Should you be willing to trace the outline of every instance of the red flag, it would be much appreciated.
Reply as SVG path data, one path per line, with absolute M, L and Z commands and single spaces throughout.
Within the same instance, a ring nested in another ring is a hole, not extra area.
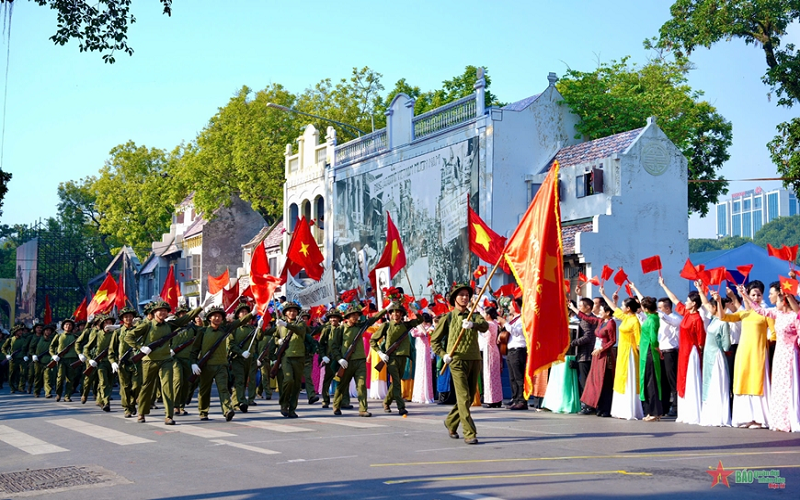
M 614 283 L 621 287 L 627 280 L 628 282 L 628 277 L 626 273 L 624 271 L 622 267 L 620 267 L 617 273 L 614 277 Z
M 229 285 L 230 279 L 229 275 L 229 271 L 226 267 L 226 269 L 219 277 L 214 277 L 208 274 L 208 290 L 210 294 L 215 294 L 221 290 Z
M 326 306 L 324 305 L 318 305 L 320 306 L 311 307 L 310 311 L 311 319 L 317 319 L 323 317 L 327 311 Z
M 369 279 L 376 288 L 375 270 L 386 267 L 390 267 L 390 278 L 394 278 L 397 273 L 406 265 L 406 257 L 399 233 L 392 220 L 387 211 L 387 234 L 386 243 L 382 254 L 379 260 L 369 275 Z
M 571 283 L 569 279 L 565 279 L 563 280 L 564 284 L 566 293 L 569 294 L 571 287 Z
M 746 265 L 742 266 L 737 266 L 737 271 L 743 275 L 743 278 L 747 278 L 753 267 L 753 265 Z
M 481 265 L 476 268 L 476 269 L 473 274 L 474 278 L 477 279 L 486 274 L 487 274 L 487 270 L 486 266 L 482 265 Z
M 116 282 L 109 272 L 107 276 L 93 297 L 87 308 L 87 315 L 93 315 L 97 313 L 103 313 L 113 307 L 117 288 Z
M 654 271 L 658 271 L 660 276 L 661 274 L 662 265 L 660 256 L 656 255 L 642 260 L 641 261 L 643 275 Z
M 566 297 L 563 288 L 563 250 L 561 241 L 560 210 L 558 187 L 559 164 L 556 160 L 517 228 L 509 239 L 504 250 L 504 256 L 520 288 L 523 299 L 522 317 L 524 333 L 529 347 L 525 378 L 525 395 L 533 393 L 533 375 L 547 368 L 556 361 L 563 361 L 570 342 Z
M 784 247 L 788 261 L 794 263 L 797 257 L 798 249 L 800 245 L 795 245 L 791 247 L 785 246 Z
M 582 274 L 584 273 L 579 273 L 578 277 L 578 281 L 581 283 L 587 283 L 589 280 L 586 275 Z
M 787 255 L 786 246 L 784 246 L 777 248 L 768 243 L 767 245 L 768 255 L 774 257 L 778 258 L 782 260 L 789 260 L 790 255 Z
M 260 242 L 254 249 L 250 265 L 250 278 L 251 284 L 250 288 L 256 304 L 256 313 L 264 318 L 264 323 L 268 322 L 269 315 L 268 310 L 268 304 L 273 295 L 276 288 L 282 283 L 281 279 L 270 275 L 271 271 L 263 242 Z
M 725 267 L 717 267 L 707 271 L 709 275 L 708 285 L 721 285 L 722 282 L 725 281 L 727 271 Z
M 174 272 L 174 265 L 170 265 L 168 273 L 160 293 L 160 297 L 169 304 L 173 311 L 178 307 L 178 298 L 180 295 L 180 287 L 176 280 Z
M 600 279 L 601 283 L 602 282 L 608 281 L 612 276 L 614 272 L 613 268 L 609 267 L 608 265 L 604 265 L 603 268 Z
M 794 279 L 783 277 L 785 276 L 779 276 L 781 291 L 785 294 L 796 296 L 798 292 L 798 281 Z
M 45 294 L 44 316 L 44 324 L 47 325 L 52 323 L 52 311 L 49 300 L 49 296 Z
M 629 283 L 625 283 L 625 290 L 629 297 L 633 297 L 633 293 Z
M 590 278 L 588 282 L 595 286 L 598 287 L 600 286 L 600 281 L 597 276 Z
M 519 288 L 515 282 L 506 284 L 500 287 L 492 294 L 496 297 L 508 296 L 512 296 L 515 294 L 515 290 Z
M 344 291 L 340 294 L 341 302 L 346 303 L 353 302 L 351 301 L 357 300 L 359 293 L 358 288 L 348 290 Z
M 421 309 L 427 308 L 429 304 L 427 299 L 426 298 L 422 298 L 419 302 L 420 308 Z
M 696 281 L 698 278 L 698 272 L 694 265 L 691 262 L 689 258 L 687 260 L 681 272 L 680 271 L 680 276 L 685 279 L 692 281 Z
M 222 303 L 223 307 L 227 312 L 231 305 L 237 302 L 240 294 L 239 289 L 239 283 L 238 278 L 234 285 L 229 289 L 222 289 Z
M 445 304 L 441 303 L 437 303 L 437 304 L 431 307 L 430 308 L 431 312 L 436 316 L 437 316 L 448 313 L 449 311 L 449 307 Z
M 733 276 L 729 271 L 726 271 L 725 279 L 728 283 L 729 287 L 732 284 L 736 285 L 736 281 Z
M 428 281 L 427 287 L 433 287 L 433 281 L 430 277 Z
M 506 243 L 506 238 L 499 235 L 492 230 L 468 204 L 468 220 L 469 242 L 469 250 L 483 260 L 494 266 L 502 256 L 503 249 Z
M 115 297 L 115 305 L 118 311 L 126 306 L 127 298 L 125 290 L 125 270 L 124 266 L 120 273 L 119 278 L 117 285 L 117 291 Z
M 307 221 L 304 216 L 298 222 L 291 240 L 286 254 L 288 267 L 290 260 L 293 266 L 288 271 L 295 275 L 301 269 L 305 269 L 307 275 L 312 279 L 316 281 L 320 280 L 324 271 L 322 264 L 324 258 L 312 234 Z
M 84 297 L 82 301 L 75 311 L 72 316 L 76 322 L 82 321 L 86 321 L 88 317 L 86 298 Z

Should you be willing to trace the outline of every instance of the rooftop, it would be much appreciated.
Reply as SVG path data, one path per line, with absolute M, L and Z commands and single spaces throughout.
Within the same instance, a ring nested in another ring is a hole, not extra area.
M 561 167 L 565 167 L 572 166 L 591 161 L 608 157 L 615 153 L 620 154 L 626 151 L 639 135 L 644 128 L 638 128 L 633 130 L 570 146 L 560 149 L 554 157 L 554 162 L 556 159 Z M 545 170 L 548 170 L 552 162 L 550 162 Z

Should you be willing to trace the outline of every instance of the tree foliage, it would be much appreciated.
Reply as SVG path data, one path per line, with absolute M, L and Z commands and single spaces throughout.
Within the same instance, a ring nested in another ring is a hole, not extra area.
M 779 217 L 764 225 L 756 234 L 753 241 L 760 246 L 764 247 L 768 244 L 775 246 L 787 245 L 792 246 L 800 244 L 800 215 L 796 215 L 785 217 Z
M 776 166 L 778 172 L 782 177 L 789 178 L 783 182 L 784 186 L 792 190 L 796 193 L 800 193 L 800 118 L 795 118 L 790 121 L 782 123 L 777 126 L 778 134 L 767 146 L 770 152 L 771 159 Z
M 4 171 L 0 168 L 0 216 L 2 216 L 2 207 L 4 198 L 8 191 L 8 184 L 12 178 L 12 174 Z
M 737 236 L 731 236 L 718 239 L 689 239 L 689 254 L 694 253 L 721 250 L 728 250 L 736 248 L 752 241 L 750 239 Z
M 732 126 L 711 104 L 701 99 L 703 93 L 687 85 L 687 74 L 690 68 L 688 61 L 680 58 L 674 61 L 658 58 L 642 66 L 630 65 L 627 58 L 602 64 L 593 72 L 582 72 L 570 69 L 557 85 L 566 104 L 583 119 L 576 127 L 579 136 L 594 139 L 642 127 L 650 115 L 658 117 L 658 125 L 687 158 L 690 180 L 725 180 L 717 172 L 729 158 L 728 150 L 732 141 Z M 689 212 L 696 212 L 704 216 L 708 213 L 708 206 L 716 203 L 720 195 L 727 193 L 727 182 L 689 183 Z

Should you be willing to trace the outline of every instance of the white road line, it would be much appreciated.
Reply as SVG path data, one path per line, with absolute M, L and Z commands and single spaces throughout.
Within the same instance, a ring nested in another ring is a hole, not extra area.
M 17 431 L 5 425 L 0 425 L 0 441 L 4 442 L 29 454 L 33 455 L 37 455 L 69 451 L 67 449 L 51 444 L 19 431 Z
M 254 419 L 241 419 L 233 423 L 240 425 L 253 427 L 272 431 L 284 433 L 307 432 L 313 432 L 313 429 L 288 425 L 280 424 Z
M 302 417 L 301 421 L 309 421 L 328 424 L 338 425 L 356 428 L 371 428 L 386 427 L 386 425 L 380 424 L 370 423 L 348 418 L 324 417 Z
M 163 422 L 147 422 L 148 425 L 155 426 L 166 432 L 179 432 L 202 438 L 212 439 L 224 437 L 234 437 L 236 434 L 204 428 L 200 425 L 182 424 L 171 426 L 165 426 Z
M 502 500 L 501 498 L 495 497 L 486 496 L 464 491 L 466 492 L 456 492 L 451 494 L 457 497 L 464 498 L 470 500 Z
M 407 416 L 406 418 L 398 417 L 388 417 L 395 421 L 407 421 L 423 423 L 430 424 L 443 425 L 444 418 L 439 419 L 435 419 L 420 417 L 415 417 Z M 386 418 L 385 416 L 380 418 Z
M 280 454 L 280 452 L 248 445 L 246 444 L 237 443 L 220 439 L 212 439 L 211 442 L 216 444 L 229 446 L 254 452 L 269 455 Z
M 66 418 L 57 420 L 50 420 L 47 422 L 55 425 L 84 434 L 88 436 L 123 446 L 127 445 L 149 443 L 156 441 L 132 435 L 72 418 Z

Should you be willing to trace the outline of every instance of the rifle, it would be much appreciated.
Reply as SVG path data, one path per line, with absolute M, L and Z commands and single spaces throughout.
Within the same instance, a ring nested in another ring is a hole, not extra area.
M 232 332 L 232 330 L 226 332 L 221 336 L 197 362 L 198 367 L 202 369 L 207 363 L 210 358 L 216 350 L 221 344 Z M 194 374 L 190 377 L 189 381 L 192 385 L 196 382 L 199 376 Z
M 23 349 L 17 349 L 11 353 L 12 358 L 18 354 Z M 2 366 L 9 362 L 7 358 L 4 358 L 1 363 L 0 361 L 0 366 Z
M 75 343 L 77 339 L 75 340 L 74 340 L 67 346 L 61 351 L 57 354 L 57 357 L 61 358 L 62 356 L 66 354 L 69 349 L 72 348 Z M 57 363 L 55 360 L 51 360 L 46 367 L 46 368 L 51 369 L 55 367 Z
M 190 339 L 174 348 L 173 351 L 176 355 L 192 345 L 194 343 L 195 339 L 194 337 Z
M 247 335 L 238 345 L 240 349 L 244 347 L 244 345 L 248 340 L 258 332 L 255 328 L 252 333 Z M 229 351 L 228 356 L 230 362 L 231 357 L 233 353 Z
M 95 363 L 101 361 L 108 355 L 109 348 L 107 347 L 97 355 L 94 359 Z M 92 374 L 96 368 L 90 364 L 83 373 L 84 376 L 88 376 Z
M 408 329 L 404 334 L 403 334 L 392 344 L 386 349 L 385 354 L 391 355 L 399 348 L 401 343 L 407 338 L 410 332 Z M 382 359 L 379 362 L 375 364 L 374 369 L 378 371 L 382 370 L 386 363 Z
M 350 358 L 353 354 L 364 333 L 371 324 L 367 321 L 353 340 L 344 355 L 343 358 L 349 363 Z M 340 366 L 336 373 L 335 378 L 337 380 L 341 379 L 344 374 L 345 368 Z
M 174 337 L 185 331 L 189 326 L 180 328 L 167 335 L 156 340 L 146 346 L 152 351 L 164 345 Z M 147 355 L 140 351 L 140 352 L 133 356 L 132 361 L 133 363 L 137 363 L 141 361 L 143 357 Z
M 123 364 L 127 364 L 129 363 L 129 359 L 128 358 L 133 354 L 133 350 L 135 350 L 131 347 L 129 347 L 127 351 L 120 357 L 118 365 L 122 366 Z
M 295 333 L 291 330 L 287 330 L 288 334 L 280 345 L 276 355 L 277 357 L 275 364 L 272 367 L 270 371 L 270 377 L 275 379 L 280 368 L 283 355 L 288 347 L 289 343 Z

